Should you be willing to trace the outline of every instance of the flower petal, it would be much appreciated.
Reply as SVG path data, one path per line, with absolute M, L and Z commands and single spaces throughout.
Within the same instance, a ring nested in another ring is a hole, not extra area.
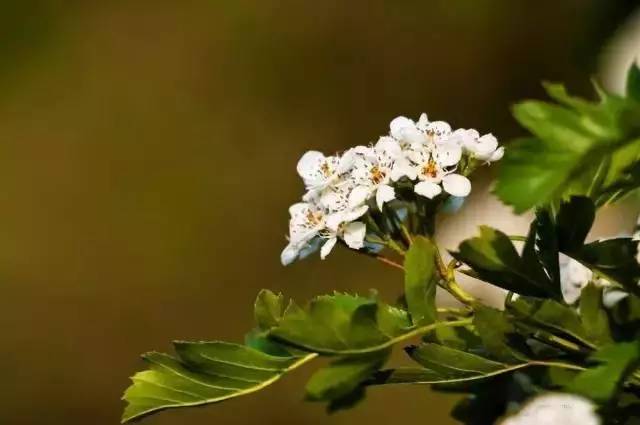
M 398 140 L 402 138 L 402 131 L 406 128 L 416 127 L 413 121 L 403 116 L 399 116 L 391 121 L 390 126 L 390 132 L 391 136 Z
M 458 174 L 450 174 L 443 177 L 443 187 L 446 192 L 454 196 L 459 197 L 464 197 L 468 196 L 471 191 L 471 183 L 468 178 Z
M 423 182 L 425 181 L 417 183 L 414 187 L 414 192 L 427 198 L 432 199 L 441 193 L 442 189 L 440 185 L 432 182 Z
M 350 248 L 355 249 L 361 249 L 364 245 L 364 240 L 366 233 L 366 225 L 361 222 L 353 222 L 348 224 L 345 228 L 343 237 L 345 242 Z
M 376 198 L 376 202 L 379 210 L 382 211 L 384 203 L 388 202 L 395 199 L 395 192 L 394 188 L 388 185 L 381 185 L 377 187 Z
M 498 161 L 502 159 L 504 155 L 505 149 L 503 146 L 501 146 L 492 153 L 488 160 L 489 162 L 493 162 Z
M 292 205 L 289 208 L 289 213 L 291 217 L 297 216 L 301 214 L 305 214 L 306 212 L 309 208 L 309 204 L 304 202 L 300 202 Z
M 426 131 L 427 128 L 429 123 L 428 117 L 426 113 L 422 113 L 419 118 L 418 122 L 416 123 L 416 127 L 421 131 Z
M 426 143 L 426 139 L 424 133 L 414 127 L 407 127 L 401 131 L 401 137 L 398 139 L 410 144 L 414 144 L 418 143 L 419 144 Z
M 343 214 L 343 222 L 351 222 L 361 217 L 368 211 L 369 207 L 367 205 L 363 205 L 361 206 L 353 209 Z
M 321 259 L 324 260 L 329 254 L 331 252 L 337 241 L 337 237 L 332 237 L 325 242 L 321 248 L 320 253 Z
M 301 157 L 297 164 L 297 171 L 300 176 L 305 180 L 313 177 L 313 174 L 318 170 L 321 165 L 325 160 L 325 156 L 321 152 L 315 151 L 308 151 Z
M 435 159 L 438 164 L 442 167 L 449 167 L 458 164 L 462 156 L 462 150 L 460 146 L 454 143 L 443 143 L 437 145 L 434 152 Z
M 281 254 L 280 258 L 283 266 L 287 266 L 294 262 L 298 256 L 299 250 L 297 245 L 289 243 L 284 249 Z
M 348 200 L 348 204 L 349 208 L 354 208 L 364 204 L 369 197 L 371 193 L 371 189 L 366 186 L 357 186 L 350 192 Z

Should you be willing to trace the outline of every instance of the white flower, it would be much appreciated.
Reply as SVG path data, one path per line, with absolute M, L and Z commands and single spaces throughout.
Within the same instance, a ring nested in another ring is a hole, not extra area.
M 281 261 L 283 265 L 287 265 L 293 262 L 312 239 L 316 237 L 321 231 L 325 229 L 325 213 L 312 203 L 303 202 L 292 205 L 289 209 L 290 216 L 289 229 L 289 243 L 282 252 L 281 257 Z
M 498 140 L 491 134 L 486 134 L 481 137 L 475 129 L 458 129 L 449 136 L 448 141 L 460 145 L 466 153 L 470 154 L 472 157 L 489 162 L 494 162 L 500 160 L 504 154 L 504 147 L 498 147 Z
M 440 194 L 442 190 L 456 197 L 465 197 L 471 192 L 471 183 L 466 177 L 455 173 L 455 167 L 461 159 L 462 152 L 461 147 L 453 143 L 443 143 L 422 147 L 418 145 L 413 145 L 407 156 L 415 166 L 417 177 L 421 181 L 414 186 L 414 192 L 431 199 Z
M 549 393 L 537 397 L 527 404 L 515 415 L 507 418 L 500 424 L 505 425 L 600 425 L 601 421 L 596 412 L 596 406 L 586 399 L 572 394 L 554 393 Z
M 575 303 L 580 297 L 581 292 L 584 287 L 586 287 L 593 277 L 592 271 L 579 262 L 564 254 L 560 253 L 559 256 L 560 274 L 561 292 L 566 303 L 571 304 Z
M 321 152 L 315 151 L 307 151 L 300 159 L 297 165 L 297 171 L 303 180 L 306 187 L 310 190 L 322 190 L 335 182 L 340 176 L 348 171 L 352 163 L 352 156 L 350 150 L 341 156 L 330 156 L 326 157 Z
M 409 163 L 404 157 L 403 152 L 398 141 L 390 137 L 381 137 L 374 147 L 359 146 L 353 149 L 354 154 L 353 167 L 350 174 L 356 186 L 353 192 L 364 195 L 368 199 L 374 195 L 380 211 L 385 203 L 395 199 L 395 190 L 391 184 L 408 174 L 415 176 Z
M 405 145 L 439 143 L 446 140 L 451 133 L 451 127 L 447 122 L 439 121 L 429 122 L 427 115 L 423 113 L 420 117 L 417 123 L 403 116 L 398 117 L 391 121 L 390 126 L 390 135 L 395 139 Z

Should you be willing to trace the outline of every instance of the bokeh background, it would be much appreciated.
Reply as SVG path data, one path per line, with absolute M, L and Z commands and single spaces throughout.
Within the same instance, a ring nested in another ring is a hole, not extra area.
M 278 263 L 287 226 L 287 208 L 302 192 L 294 169 L 297 159 L 307 148 L 333 152 L 375 140 L 397 114 L 417 117 L 421 111 L 459 126 L 474 127 L 507 140 L 521 132 L 510 117 L 508 106 L 518 99 L 541 96 L 540 79 L 568 81 L 576 93 L 588 92 L 588 77 L 600 68 L 602 52 L 619 53 L 609 44 L 638 2 L 605 0 L 524 1 L 502 0 L 363 1 L 220 0 L 146 1 L 104 1 L 4 0 L 0 5 L 0 271 L 1 374 L 0 422 L 4 424 L 117 424 L 123 405 L 119 399 L 132 373 L 143 366 L 137 355 L 148 350 L 169 350 L 172 339 L 224 339 L 239 342 L 252 323 L 251 304 L 259 288 L 270 287 L 300 300 L 335 289 L 363 292 L 375 286 L 389 300 L 399 294 L 400 275 L 372 261 L 339 250 L 323 263 L 316 258 L 285 269 Z M 416 421 L 447 425 L 455 396 L 435 396 L 420 386 L 370 390 L 368 401 L 351 411 L 328 416 L 321 405 L 301 403 L 306 369 L 259 394 L 202 409 L 166 413 L 146 419 L 146 424 L 380 424 Z M 443 241 L 451 247 L 483 222 L 509 230 L 522 229 L 528 218 L 514 216 L 487 197 L 490 172 L 478 183 L 463 213 L 443 221 Z M 629 221 L 626 211 L 609 211 L 614 231 Z

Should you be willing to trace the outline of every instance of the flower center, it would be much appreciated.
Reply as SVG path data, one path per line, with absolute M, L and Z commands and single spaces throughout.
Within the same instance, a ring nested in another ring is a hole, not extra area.
M 370 177 L 371 181 L 375 184 L 379 184 L 383 181 L 386 176 L 386 173 L 377 166 L 373 166 L 370 172 Z
M 329 177 L 331 174 L 331 170 L 330 166 L 327 161 L 326 161 L 321 164 L 320 169 L 323 174 L 325 177 Z
M 307 221 L 310 225 L 315 226 L 320 225 L 323 217 L 323 214 L 320 212 L 314 212 L 310 210 L 308 210 L 306 216 Z
M 436 178 L 438 173 L 438 169 L 437 164 L 433 159 L 431 159 L 423 166 L 422 171 L 423 175 L 428 176 L 432 178 Z

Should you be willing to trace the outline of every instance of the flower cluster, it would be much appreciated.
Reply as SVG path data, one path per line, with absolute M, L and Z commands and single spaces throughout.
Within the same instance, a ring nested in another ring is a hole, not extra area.
M 465 198 L 471 191 L 471 184 L 467 176 L 479 165 L 496 161 L 502 158 L 504 150 L 492 134 L 481 135 L 474 129 L 458 129 L 454 131 L 449 124 L 443 121 L 429 121 L 426 114 L 422 114 L 417 122 L 405 117 L 395 118 L 390 124 L 390 131 L 374 144 L 367 146 L 356 146 L 339 155 L 328 156 L 316 151 L 306 152 L 298 162 L 297 170 L 303 181 L 307 190 L 301 201 L 290 207 L 289 243 L 281 255 L 281 262 L 286 265 L 319 249 L 321 258 L 325 259 L 339 240 L 356 251 L 366 246 L 368 216 L 372 208 L 382 212 L 386 204 L 400 197 L 397 190 L 401 185 L 410 189 L 401 201 L 417 203 L 423 200 L 444 199 L 448 197 Z

